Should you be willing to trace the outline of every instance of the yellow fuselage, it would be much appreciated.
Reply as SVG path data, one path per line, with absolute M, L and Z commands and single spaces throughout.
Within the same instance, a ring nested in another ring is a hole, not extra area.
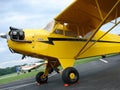
M 108 34 L 102 38 L 102 39 L 98 41 L 91 47 L 90 48 L 76 57 L 75 57 L 84 45 L 86 43 L 87 39 L 74 37 L 70 37 L 62 35 L 50 33 L 44 30 L 24 30 L 25 34 L 25 40 L 29 40 L 32 42 L 30 43 L 25 43 L 17 42 L 10 40 L 8 40 L 8 44 L 9 48 L 13 49 L 16 53 L 18 53 L 29 56 L 40 58 L 55 58 L 59 60 L 60 60 L 61 63 L 65 63 L 67 62 L 63 62 L 65 59 L 68 60 L 75 60 L 75 59 L 88 57 L 102 55 L 113 53 L 120 52 L 120 37 L 116 35 L 110 34 Z M 91 40 L 86 48 L 97 40 L 104 32 L 100 31 L 99 31 L 93 39 L 94 40 Z M 63 65 L 63 67 L 72 66 L 73 63 L 71 62 L 72 64 L 67 65 Z M 62 61 L 61 60 L 62 58 Z

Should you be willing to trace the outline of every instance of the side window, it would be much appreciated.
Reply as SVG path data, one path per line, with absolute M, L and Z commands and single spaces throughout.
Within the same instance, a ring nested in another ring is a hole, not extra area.
M 73 31 L 65 31 L 65 35 L 68 36 L 77 37 L 77 32 Z
M 71 32 L 69 31 L 65 31 L 65 36 L 71 36 Z
M 63 35 L 63 30 L 57 29 L 53 32 L 56 34 L 60 34 Z

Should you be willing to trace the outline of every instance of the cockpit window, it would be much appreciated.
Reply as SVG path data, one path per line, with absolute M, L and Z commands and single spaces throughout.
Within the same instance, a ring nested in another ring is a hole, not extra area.
M 53 32 L 56 34 L 60 34 L 63 35 L 63 30 L 57 29 Z
M 54 34 L 58 34 L 66 36 L 75 37 L 77 37 L 77 32 L 75 31 L 67 31 L 59 29 L 56 29 L 54 32 Z
M 77 37 L 77 31 L 65 31 L 65 36 Z
M 55 23 L 55 21 L 51 21 L 53 22 L 48 23 L 44 29 L 50 32 L 53 28 Z

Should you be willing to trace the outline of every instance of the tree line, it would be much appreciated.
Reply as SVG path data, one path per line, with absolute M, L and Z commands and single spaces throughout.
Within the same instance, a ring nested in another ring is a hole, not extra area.
M 8 67 L 4 69 L 0 68 L 0 76 L 4 75 L 11 74 L 16 72 L 16 67 L 18 66 L 13 66 L 15 67 Z

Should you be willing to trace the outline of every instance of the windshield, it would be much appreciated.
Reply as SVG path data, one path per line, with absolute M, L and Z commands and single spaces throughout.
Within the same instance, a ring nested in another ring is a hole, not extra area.
M 52 22 L 48 23 L 44 29 L 50 32 L 53 28 L 55 23 L 54 19 Z

